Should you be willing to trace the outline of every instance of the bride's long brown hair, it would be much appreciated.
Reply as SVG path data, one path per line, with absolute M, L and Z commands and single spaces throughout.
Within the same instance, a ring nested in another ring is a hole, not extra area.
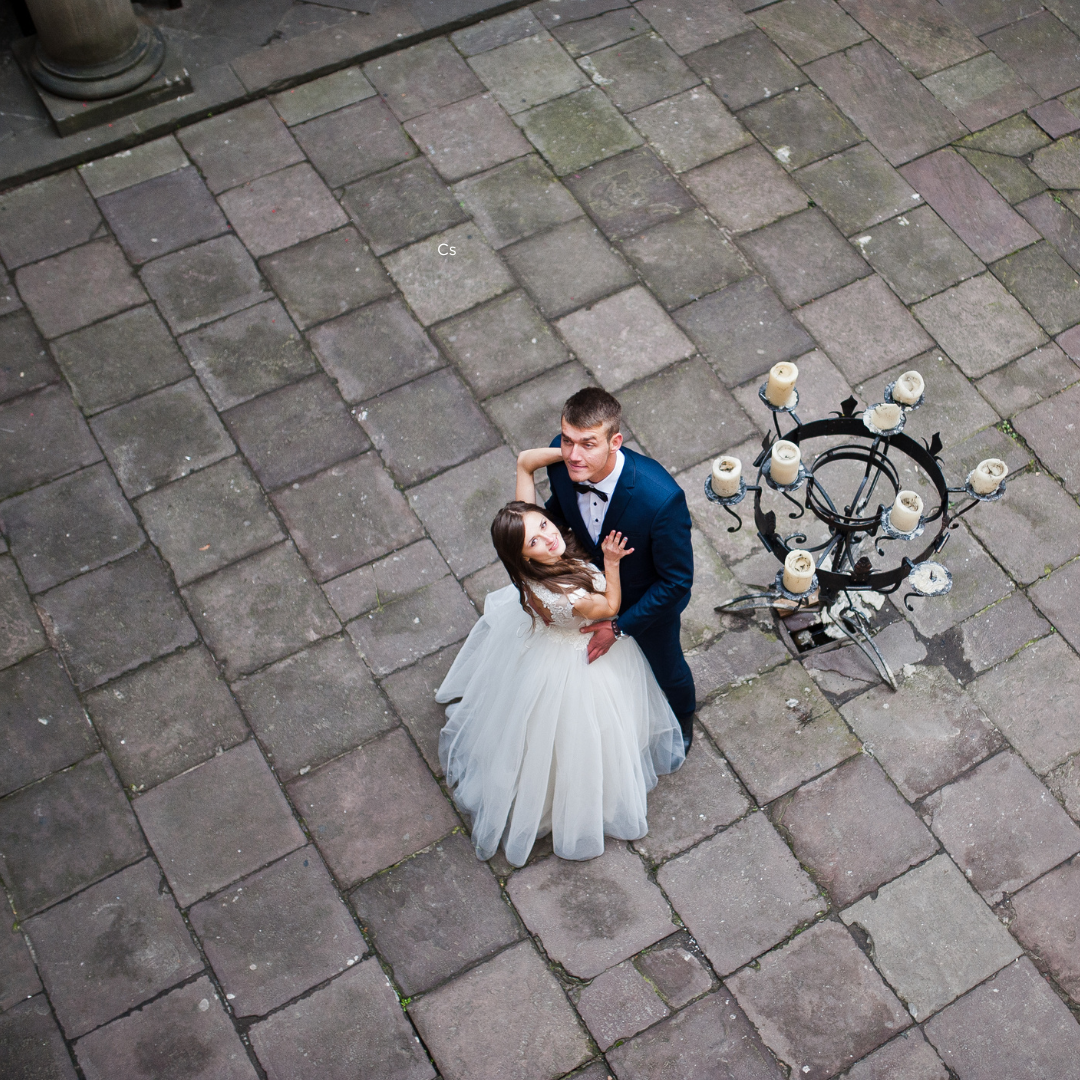
M 524 515 L 532 510 L 551 520 L 550 515 L 543 507 L 528 502 L 512 501 L 499 510 L 491 526 L 491 536 L 494 547 L 519 595 L 522 608 L 534 619 L 538 612 L 531 602 L 533 595 L 529 587 L 530 582 L 570 591 L 581 588 L 590 593 L 595 592 L 587 556 L 572 531 L 560 529 L 566 545 L 564 555 L 554 563 L 540 563 L 526 558 L 523 551 L 525 539 Z

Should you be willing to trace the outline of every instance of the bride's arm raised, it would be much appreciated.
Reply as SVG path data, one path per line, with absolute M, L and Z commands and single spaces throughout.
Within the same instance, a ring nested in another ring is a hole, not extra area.
M 613 618 L 618 614 L 621 604 L 621 587 L 619 565 L 621 559 L 632 553 L 634 549 L 626 547 L 627 538 L 618 532 L 612 531 L 604 540 L 601 546 L 604 556 L 604 572 L 607 583 L 606 592 L 589 594 L 576 602 L 573 607 L 575 614 L 589 620 L 601 620 Z
M 536 492 L 534 478 L 535 471 L 561 460 L 563 454 L 559 448 L 546 447 L 522 451 L 517 457 L 516 489 L 515 496 L 516 500 L 536 504 Z

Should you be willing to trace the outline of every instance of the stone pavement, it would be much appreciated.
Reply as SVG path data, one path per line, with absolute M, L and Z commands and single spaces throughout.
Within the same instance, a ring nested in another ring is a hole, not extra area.
M 0 196 L 0 871 L 13 917 L 0 939 L 0 1073 L 6 1078 L 503 1080 L 809 1077 L 1028 1080 L 1080 1076 L 1080 569 L 1080 39 L 1080 8 L 1070 0 L 777 0 L 547 0 L 186 127 L 172 136 Z M 621 396 L 631 438 L 684 483 L 694 517 L 698 575 L 684 630 L 702 700 L 699 735 L 685 767 L 651 795 L 649 836 L 585 864 L 560 862 L 542 842 L 525 869 L 478 862 L 438 775 L 435 690 L 489 591 L 505 581 L 486 539 L 491 512 L 511 494 L 513 450 L 551 438 L 563 398 L 593 381 Z M 918 367 L 929 387 L 911 430 L 925 439 L 940 429 L 950 481 L 992 452 L 1014 470 L 1005 501 L 972 512 L 943 553 L 957 584 L 944 599 L 883 605 L 879 643 L 903 680 L 892 693 L 848 649 L 794 659 L 766 621 L 720 620 L 713 606 L 776 571 L 748 528 L 733 535 L 700 490 L 711 457 L 730 448 L 749 460 L 767 424 L 755 390 L 772 363 L 797 359 L 804 416 L 824 415 L 850 393 L 871 404 L 897 370 Z

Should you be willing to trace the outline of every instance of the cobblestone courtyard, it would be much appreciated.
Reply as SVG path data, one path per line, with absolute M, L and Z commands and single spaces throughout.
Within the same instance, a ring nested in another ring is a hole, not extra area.
M 1080 133 L 1080 1 L 1060 0 L 547 0 L 206 119 L 158 140 L 0 195 L 0 862 L 10 916 L 0 936 L 0 1072 L 6 1080 L 555 1080 L 795 1080 L 1076 1080 L 1080 1062 Z M 621 397 L 630 444 L 661 460 L 685 488 L 695 522 L 696 584 L 683 629 L 702 708 L 688 763 L 650 796 L 650 835 L 585 864 L 558 861 L 541 842 L 527 868 L 477 861 L 440 778 L 434 693 L 490 590 L 506 582 L 486 535 L 493 511 L 512 495 L 514 452 L 552 438 L 564 397 L 590 383 Z M 756 389 L 778 360 L 798 362 L 803 419 L 825 415 L 849 395 L 872 404 L 900 370 L 919 368 L 928 392 L 908 431 L 943 438 L 946 476 L 955 484 L 983 457 L 1003 457 L 1012 472 L 1005 500 L 966 516 L 942 554 L 956 585 L 944 599 L 884 602 L 877 641 L 901 679 L 893 693 L 851 648 L 794 659 L 766 619 L 720 618 L 713 607 L 775 574 L 750 525 L 734 535 L 701 491 L 711 457 L 731 449 L 749 465 L 769 424 Z

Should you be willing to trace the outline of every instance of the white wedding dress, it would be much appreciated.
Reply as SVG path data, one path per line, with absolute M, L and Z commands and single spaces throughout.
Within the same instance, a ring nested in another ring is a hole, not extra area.
M 511 585 L 487 595 L 483 617 L 476 623 L 435 697 L 446 704 L 448 720 L 440 734 L 439 757 L 457 804 L 472 820 L 472 840 L 479 859 L 491 859 L 502 840 L 509 863 L 523 866 L 537 837 L 552 832 L 555 853 L 565 859 L 589 859 L 603 854 L 605 835 L 632 841 L 647 834 L 646 793 L 656 785 L 657 775 L 677 770 L 685 757 L 679 725 L 636 641 L 625 636 L 592 665 L 587 662 L 589 635 L 578 633 L 586 621 L 571 611 L 584 589 L 568 594 L 533 585 L 533 592 L 551 613 L 551 625 L 532 619 L 522 609 L 516 588 Z M 605 576 L 593 570 L 596 589 L 606 588 Z

